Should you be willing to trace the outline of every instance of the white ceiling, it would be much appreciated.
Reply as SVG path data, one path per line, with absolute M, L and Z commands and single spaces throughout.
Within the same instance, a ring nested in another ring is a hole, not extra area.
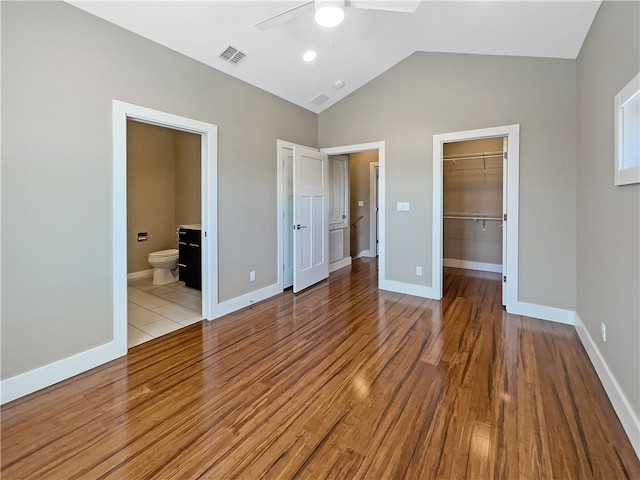
M 258 30 L 254 24 L 306 1 L 230 1 L 71 1 L 75 6 L 316 113 L 321 112 L 416 51 L 564 58 L 576 58 L 600 4 L 600 0 L 540 1 L 440 1 L 424 0 L 413 14 L 346 8 L 344 23 L 331 29 L 316 25 L 311 13 L 265 31 Z M 217 57 L 229 43 L 249 56 L 237 66 L 225 63 Z M 318 57 L 308 65 L 301 58 L 307 49 L 317 50 Z M 320 106 L 313 105 L 309 101 L 321 92 L 330 98 Z M 344 88 L 336 90 L 333 86 L 338 79 L 345 82 Z

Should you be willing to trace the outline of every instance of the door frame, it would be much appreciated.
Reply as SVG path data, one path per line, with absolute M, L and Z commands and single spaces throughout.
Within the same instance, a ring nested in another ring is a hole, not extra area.
M 282 155 L 283 148 L 287 148 L 293 150 L 294 147 L 305 148 L 314 148 L 278 139 L 276 143 L 277 147 L 276 161 L 277 161 L 277 223 L 277 242 L 278 246 L 277 257 L 277 278 L 278 288 L 281 292 L 285 289 L 284 282 L 284 257 L 285 253 L 284 250 L 285 246 L 284 235 L 284 216 L 286 185 L 285 186 L 286 179 L 284 165 L 284 159 Z
M 503 275 L 507 276 L 505 305 L 508 312 L 513 311 L 518 301 L 519 264 L 518 260 L 519 244 L 518 232 L 519 192 L 519 147 L 520 127 L 519 123 L 511 125 L 433 135 L 433 199 L 432 222 L 433 241 L 432 254 L 432 289 L 438 300 L 442 298 L 443 272 L 443 217 L 443 144 L 446 143 L 495 137 L 505 137 L 508 148 L 506 193 L 503 185 L 503 195 L 506 194 L 506 211 L 507 219 L 504 223 L 506 229 L 507 245 L 502 245 L 506 252 L 506 265 L 503 265 Z
M 127 151 L 127 119 L 140 122 L 197 134 L 201 136 L 201 195 L 202 253 L 202 317 L 209 320 L 216 318 L 215 311 L 218 304 L 218 232 L 216 215 L 217 211 L 217 126 L 212 124 L 116 100 L 112 102 L 113 160 L 112 222 L 113 238 L 113 334 L 118 350 L 126 354 L 127 348 Z
M 378 254 L 378 247 L 377 242 L 378 238 L 378 216 L 376 210 L 379 206 L 379 200 L 378 193 L 379 183 L 376 177 L 376 168 L 379 176 L 379 162 L 371 162 L 370 165 L 370 240 L 369 256 L 375 258 Z
M 378 249 L 378 288 L 385 289 L 386 281 L 385 256 L 385 227 L 385 147 L 386 149 L 385 141 L 374 142 L 333 147 L 321 148 L 320 151 L 331 155 L 348 155 L 348 154 L 374 150 L 378 150 L 378 172 L 379 176 L 378 183 L 378 209 L 379 218 Z M 375 258 L 375 244 L 372 249 L 370 244 L 370 251 Z M 370 224 L 374 223 L 371 220 Z
M 374 142 L 318 149 L 319 151 L 330 155 L 346 155 L 371 150 L 378 150 L 379 175 L 378 188 L 379 218 L 379 245 L 378 288 L 383 288 L 385 280 L 384 255 L 384 207 L 385 191 L 384 187 L 385 141 Z M 277 269 L 278 287 L 280 291 L 284 290 L 284 277 L 283 273 L 284 259 L 284 220 L 283 216 L 285 197 L 284 158 L 282 158 L 282 149 L 297 147 L 310 148 L 299 144 L 277 139 L 277 213 L 278 242 Z

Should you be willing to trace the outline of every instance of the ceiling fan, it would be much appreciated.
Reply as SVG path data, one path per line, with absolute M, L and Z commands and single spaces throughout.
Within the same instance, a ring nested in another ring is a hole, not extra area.
M 331 27 L 340 24 L 344 17 L 344 7 L 352 8 L 378 10 L 394 12 L 409 13 L 413 13 L 417 9 L 422 0 L 311 0 L 302 4 L 282 12 L 265 20 L 260 22 L 255 25 L 260 30 L 265 31 L 280 25 L 301 16 L 310 15 L 314 10 L 316 22 L 322 26 Z

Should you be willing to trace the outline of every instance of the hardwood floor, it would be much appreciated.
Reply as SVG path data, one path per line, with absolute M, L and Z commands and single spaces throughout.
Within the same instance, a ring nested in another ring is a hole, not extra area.
M 131 349 L 127 356 L 2 407 L 2 479 L 112 479 L 272 478 L 419 479 L 440 478 L 515 479 L 524 478 L 587 479 L 640 478 L 640 464 L 572 327 L 508 314 L 501 308 L 499 275 L 447 269 L 444 300 L 440 302 L 377 290 L 376 263 L 362 258 L 351 267 L 332 274 L 331 279 L 294 296 L 291 291 L 213 322 L 198 323 Z

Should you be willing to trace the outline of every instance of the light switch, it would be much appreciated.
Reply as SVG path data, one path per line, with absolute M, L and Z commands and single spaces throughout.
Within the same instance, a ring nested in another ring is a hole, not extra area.
M 360 200 L 358 202 L 358 207 L 364 207 L 364 201 Z
M 410 203 L 408 202 L 397 202 L 397 211 L 410 211 Z

